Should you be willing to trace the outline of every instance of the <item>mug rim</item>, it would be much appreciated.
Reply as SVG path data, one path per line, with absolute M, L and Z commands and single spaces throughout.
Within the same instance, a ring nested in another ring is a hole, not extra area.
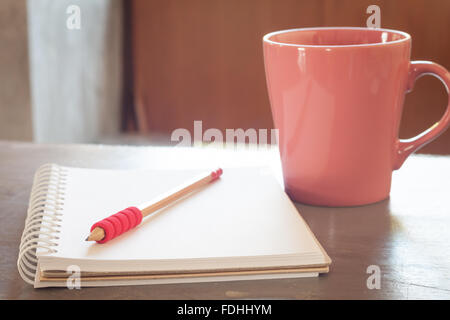
M 335 48 L 360 47 L 383 46 L 390 45 L 410 41 L 412 37 L 408 33 L 401 31 L 392 29 L 380 28 L 354 27 L 308 27 L 304 28 L 295 28 L 282 30 L 271 32 L 263 36 L 263 42 L 282 46 L 296 47 L 300 48 L 304 47 L 317 48 Z M 269 39 L 275 35 L 293 32 L 298 31 L 307 31 L 309 30 L 354 30 L 375 31 L 379 31 L 392 33 L 400 35 L 404 37 L 398 40 L 386 42 L 381 42 L 362 44 L 329 45 L 322 45 L 300 44 L 296 44 L 276 41 Z

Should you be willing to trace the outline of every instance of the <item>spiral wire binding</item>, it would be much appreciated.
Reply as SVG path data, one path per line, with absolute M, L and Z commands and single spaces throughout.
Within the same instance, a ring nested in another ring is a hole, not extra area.
M 38 250 L 40 255 L 56 253 L 61 225 L 62 208 L 64 201 L 67 173 L 67 169 L 53 164 L 47 164 L 40 167 L 36 172 L 31 192 L 25 225 L 21 240 L 17 264 L 19 273 L 26 283 L 34 284 L 38 261 L 37 256 Z

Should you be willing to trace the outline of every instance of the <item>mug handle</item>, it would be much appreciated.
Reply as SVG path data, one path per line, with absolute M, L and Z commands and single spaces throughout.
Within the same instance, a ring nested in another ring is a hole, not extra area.
M 450 85 L 450 72 L 440 65 L 427 61 L 413 61 L 410 63 L 407 86 L 407 92 L 411 91 L 416 80 L 422 76 L 428 74 L 434 76 L 442 81 L 446 89 L 449 99 L 446 111 L 440 121 L 436 123 L 428 129 L 416 136 L 410 139 L 397 139 L 395 147 L 394 170 L 396 170 L 400 168 L 408 156 L 425 145 L 432 141 L 445 131 L 450 126 L 450 95 L 449 91 Z

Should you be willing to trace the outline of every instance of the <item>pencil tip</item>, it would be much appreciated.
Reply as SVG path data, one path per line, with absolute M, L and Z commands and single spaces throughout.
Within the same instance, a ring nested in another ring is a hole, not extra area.
M 89 237 L 90 236 L 86 237 L 85 241 L 89 241 Z

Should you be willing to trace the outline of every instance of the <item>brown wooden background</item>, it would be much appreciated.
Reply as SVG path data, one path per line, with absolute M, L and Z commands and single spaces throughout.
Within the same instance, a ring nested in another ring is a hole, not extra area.
M 131 35 L 131 45 L 129 83 L 134 83 L 132 88 L 134 103 L 131 107 L 137 120 L 133 126 L 132 112 L 125 112 L 128 130 L 135 128 L 142 134 L 170 134 L 175 128 L 186 128 L 192 130 L 194 120 L 202 120 L 204 130 L 208 128 L 272 128 L 272 121 L 266 88 L 262 52 L 262 36 L 269 32 L 286 28 L 321 26 L 366 26 L 366 8 L 373 3 L 381 7 L 381 27 L 406 31 L 413 36 L 412 60 L 433 60 L 450 69 L 450 0 L 403 0 L 391 1 L 361 0 L 332 0 L 328 1 L 288 0 L 134 0 L 128 3 L 129 11 L 128 31 Z M 407 95 L 400 136 L 407 139 L 427 128 L 440 119 L 447 103 L 447 94 L 440 81 L 432 77 L 424 77 L 417 82 L 414 91 Z M 421 151 L 429 153 L 450 153 L 450 130 Z

